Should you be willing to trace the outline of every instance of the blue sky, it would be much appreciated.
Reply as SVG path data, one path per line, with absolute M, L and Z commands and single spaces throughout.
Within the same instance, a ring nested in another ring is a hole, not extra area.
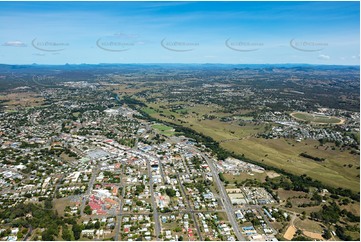
M 0 63 L 13 64 L 24 64 L 37 63 L 41 64 L 90 63 L 221 63 L 248 64 L 297 63 L 359 65 L 360 27 L 360 11 L 359 2 L 0 2 Z

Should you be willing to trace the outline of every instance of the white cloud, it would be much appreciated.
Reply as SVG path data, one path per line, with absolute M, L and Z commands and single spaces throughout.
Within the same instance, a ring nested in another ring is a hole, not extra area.
M 19 47 L 24 47 L 28 46 L 24 43 L 20 41 L 8 41 L 4 43 L 3 42 L 2 46 L 6 46 Z
M 330 60 L 330 56 L 322 54 L 321 53 L 318 57 L 318 59 L 325 60 Z

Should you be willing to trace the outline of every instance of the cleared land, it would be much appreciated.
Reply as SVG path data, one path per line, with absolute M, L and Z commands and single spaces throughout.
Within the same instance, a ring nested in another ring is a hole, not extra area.
M 315 148 L 319 145 L 319 141 L 309 140 L 299 143 L 293 140 L 251 138 L 241 140 L 233 140 L 220 144 L 227 149 L 242 154 L 251 159 L 256 160 L 280 168 L 298 175 L 306 174 L 311 177 L 327 184 L 337 187 L 349 188 L 355 191 L 359 191 L 359 170 L 355 167 L 359 166 L 359 156 L 353 155 L 346 151 L 327 149 L 326 151 L 323 147 Z M 326 159 L 322 162 L 318 162 L 299 156 L 303 151 L 316 157 L 321 157 Z M 346 165 L 352 164 L 351 168 Z
M 24 108 L 25 107 L 27 108 L 37 106 L 41 106 L 43 103 L 44 99 L 38 94 L 34 92 L 22 92 L 8 93 L 10 94 L 4 93 L 0 94 L 0 102 L 2 101 L 1 105 L 5 107 L 6 111 L 16 111 L 17 108 L 20 107 Z
M 345 121 L 344 120 L 336 117 L 332 117 L 318 114 L 314 114 L 302 112 L 294 112 L 290 114 L 293 118 L 300 120 L 309 122 L 313 123 L 322 124 L 341 124 Z
M 225 179 L 232 184 L 233 183 L 240 183 L 248 179 L 256 179 L 262 181 L 260 182 L 265 182 L 267 175 L 267 173 L 265 172 L 263 173 L 253 173 L 252 175 L 248 173 L 241 173 L 240 175 L 236 175 L 228 174 L 229 173 L 224 174 Z
M 292 240 L 296 232 L 296 228 L 292 225 L 290 225 L 286 231 L 284 235 L 284 238 L 288 240 Z

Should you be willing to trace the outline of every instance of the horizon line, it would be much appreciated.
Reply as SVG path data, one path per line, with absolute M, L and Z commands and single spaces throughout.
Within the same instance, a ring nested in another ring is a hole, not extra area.
M 128 62 L 130 63 L 75 63 L 53 64 L 44 64 L 40 63 L 22 64 L 18 64 L 0 63 L 0 65 L 25 66 L 33 65 L 46 66 L 52 66 L 81 65 L 300 65 L 321 66 L 355 66 L 360 67 L 360 64 L 324 64 L 302 63 L 205 63 L 192 63 L 170 62 L 163 62 L 159 63 L 155 62 L 144 62 L 134 63 Z

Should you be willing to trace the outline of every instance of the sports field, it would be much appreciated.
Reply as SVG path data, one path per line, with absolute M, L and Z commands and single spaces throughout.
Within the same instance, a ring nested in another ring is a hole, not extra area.
M 174 129 L 171 127 L 161 124 L 155 124 L 151 126 L 153 127 L 153 128 L 157 130 L 162 134 L 167 136 L 171 136 L 175 134 Z
M 324 124 L 342 124 L 344 121 L 345 120 L 335 117 L 318 114 L 314 114 L 303 112 L 294 112 L 290 114 L 293 118 L 304 121 L 313 123 Z

